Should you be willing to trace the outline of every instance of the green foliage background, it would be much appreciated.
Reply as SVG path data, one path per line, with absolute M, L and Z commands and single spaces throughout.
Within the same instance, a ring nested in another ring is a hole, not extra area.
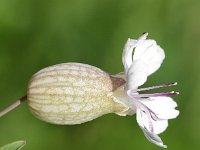
M 178 103 L 181 114 L 176 120 L 170 120 L 168 130 L 160 135 L 170 150 L 177 150 L 198 149 L 200 137 L 200 76 L 200 20 L 199 16 L 200 12 L 200 1 L 196 0 L 97 0 L 0 0 L 0 84 L 0 110 L 26 93 L 27 84 L 30 78 L 34 73 L 43 68 L 51 65 L 66 62 L 78 62 L 90 64 L 98 67 L 110 73 L 116 73 L 122 71 L 121 55 L 123 47 L 128 37 L 137 38 L 145 31 L 149 32 L 149 38 L 155 39 L 165 50 L 166 54 L 166 58 L 160 70 L 150 77 L 145 86 L 177 81 L 179 86 L 166 89 L 167 90 L 178 90 L 181 95 L 173 97 Z M 147 141 L 136 123 L 135 116 L 122 117 L 112 114 L 106 115 L 90 122 L 84 124 L 71 126 L 61 126 L 48 124 L 33 117 L 28 108 L 26 103 L 0 119 L 0 145 L 22 139 L 27 140 L 27 145 L 22 149 L 27 150 L 53 150 L 57 149 L 76 150 L 87 150 L 91 149 L 100 150 L 125 150 L 144 149 L 153 150 L 160 149 Z

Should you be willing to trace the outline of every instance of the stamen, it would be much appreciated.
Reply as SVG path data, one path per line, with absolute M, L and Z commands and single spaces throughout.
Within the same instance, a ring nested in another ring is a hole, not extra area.
M 135 91 L 135 92 L 138 91 L 136 92 L 150 90 L 164 87 L 168 87 L 177 85 L 177 82 L 172 82 L 174 83 L 164 84 L 163 84 L 155 86 L 144 88 L 136 89 L 136 90 L 132 90 L 133 93 Z
M 176 92 L 173 91 L 169 92 L 163 92 L 159 93 L 147 94 L 143 94 L 133 93 L 129 93 L 131 97 L 136 98 L 142 98 L 155 97 L 166 96 L 170 96 L 179 94 L 179 92 Z

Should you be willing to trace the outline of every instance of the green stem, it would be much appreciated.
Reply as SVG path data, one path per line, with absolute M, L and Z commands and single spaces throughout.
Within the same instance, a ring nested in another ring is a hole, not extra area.
M 17 100 L 13 103 L 4 109 L 5 110 L 0 111 L 0 117 L 2 117 L 3 116 L 17 107 L 22 103 L 27 100 L 27 95 L 24 96 Z

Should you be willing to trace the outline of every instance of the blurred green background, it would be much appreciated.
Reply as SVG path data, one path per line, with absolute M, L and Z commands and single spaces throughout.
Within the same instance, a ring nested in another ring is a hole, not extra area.
M 170 150 L 179 150 L 196 149 L 200 148 L 200 67 L 200 1 L 196 0 L 183 0 L 179 1 L 171 0 L 62 0 L 0 0 L 0 83 L 0 110 L 26 93 L 27 84 L 30 78 L 34 73 L 43 68 L 51 65 L 66 62 L 78 62 L 85 63 L 96 66 L 110 73 L 117 73 L 123 70 L 121 59 L 121 55 L 123 47 L 128 37 L 137 38 L 145 31 L 149 32 L 149 38 L 155 39 L 159 45 L 165 49 L 166 58 L 160 70 L 150 77 L 145 86 L 178 81 L 178 87 L 169 88 L 164 90 L 177 90 L 181 95 L 173 97 L 179 105 L 178 109 L 182 112 L 176 120 L 170 120 L 168 130 L 160 135 Z M 101 150 L 142 149 L 155 150 L 160 148 L 148 142 L 138 126 L 134 116 L 122 117 L 112 114 L 106 115 L 85 124 L 70 126 L 64 126 L 52 125 L 41 121 L 35 118 L 29 111 L 26 102 L 24 104 L 0 119 L 0 145 L 23 139 L 27 141 L 27 145 L 22 149 L 27 150 L 42 150 L 46 149 L 51 150 L 57 149 L 74 150 L 86 150 L 90 149 Z

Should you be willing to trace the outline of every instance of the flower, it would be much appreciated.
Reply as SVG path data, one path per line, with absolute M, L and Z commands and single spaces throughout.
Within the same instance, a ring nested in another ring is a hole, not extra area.
M 168 123 L 168 119 L 172 119 L 177 117 L 180 112 L 174 108 L 178 105 L 169 96 L 178 94 L 178 92 L 167 92 L 148 94 L 141 94 L 140 92 L 163 87 L 173 86 L 178 83 L 163 84 L 145 88 L 137 88 L 147 82 L 147 77 L 156 71 L 160 67 L 165 55 L 163 49 L 153 40 L 146 40 L 148 33 L 144 33 L 138 40 L 128 39 L 125 45 L 122 58 L 124 67 L 124 72 L 116 75 L 112 75 L 96 67 L 85 64 L 77 63 L 66 63 L 54 65 L 43 69 L 34 74 L 29 82 L 27 94 L 0 112 L 0 117 L 14 109 L 27 99 L 31 112 L 38 118 L 44 121 L 54 124 L 66 125 L 79 124 L 89 121 L 108 113 L 114 113 L 123 116 L 136 114 L 137 121 L 140 127 L 149 141 L 159 146 L 166 148 L 158 134 L 159 134 L 166 130 Z
M 122 58 L 124 67 L 124 78 L 126 81 L 126 86 L 116 91 L 116 97 L 125 103 L 129 106 L 129 110 L 125 114 L 131 115 L 136 113 L 137 122 L 144 133 L 144 134 L 149 141 L 159 146 L 166 148 L 167 146 L 163 144 L 162 140 L 158 135 L 167 129 L 168 123 L 168 119 L 172 119 L 178 117 L 179 111 L 175 109 L 177 105 L 175 101 L 171 98 L 169 96 L 178 94 L 178 92 L 167 92 L 148 94 L 141 94 L 138 92 L 164 87 L 172 86 L 178 84 L 176 83 L 165 84 L 144 88 L 137 88 L 142 85 L 147 81 L 147 77 L 159 69 L 165 57 L 164 51 L 161 47 L 157 45 L 156 41 L 150 39 L 146 40 L 148 33 L 144 33 L 138 40 L 128 39 L 125 45 Z M 134 56 L 132 54 L 134 49 Z

